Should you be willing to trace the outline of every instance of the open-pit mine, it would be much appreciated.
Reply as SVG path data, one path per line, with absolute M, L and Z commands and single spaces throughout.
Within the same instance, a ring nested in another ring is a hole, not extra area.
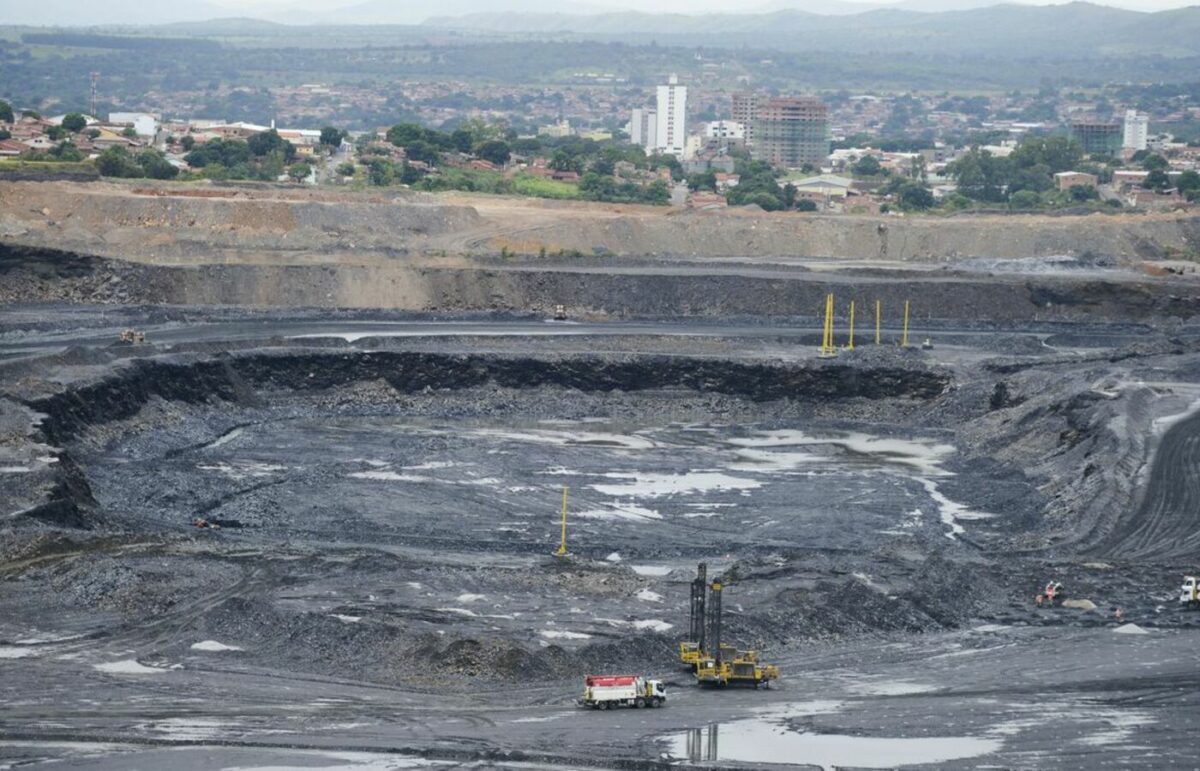
M 1175 216 L 868 218 L 697 212 L 482 198 L 287 191 L 279 187 L 4 183 L 0 196 L 0 768 L 780 768 L 1156 768 L 1200 766 L 1200 614 L 1179 595 L 1182 581 L 1200 569 L 1200 283 L 1194 267 L 1200 219 Z M 781 673 L 764 688 L 702 687 L 679 657 L 693 627 L 688 598 L 700 562 L 722 585 L 721 639 L 754 651 Z M 666 687 L 662 709 L 582 709 L 585 674 L 645 675 Z M 833 349 L 822 350 L 830 294 Z M 558 556 L 566 488 L 566 556 Z

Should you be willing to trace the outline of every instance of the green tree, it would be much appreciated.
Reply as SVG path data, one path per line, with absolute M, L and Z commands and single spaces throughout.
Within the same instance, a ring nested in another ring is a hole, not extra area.
M 559 148 L 552 157 L 548 164 L 552 170 L 565 172 L 572 171 L 582 174 L 583 168 L 583 161 L 579 156 L 570 152 L 564 148 Z
M 246 139 L 246 144 L 251 154 L 257 157 L 264 158 L 276 152 L 280 153 L 284 162 L 289 163 L 294 160 L 296 154 L 295 147 L 288 141 L 283 139 L 274 128 L 254 135 Z
M 189 134 L 182 137 L 179 144 L 185 152 L 189 152 L 195 147 L 195 138 Z
M 913 182 L 909 182 L 902 187 L 898 194 L 898 202 L 904 210 L 926 210 L 935 206 L 935 200 L 931 191 L 923 185 Z
M 1142 161 L 1143 168 L 1148 171 L 1165 170 L 1169 168 L 1169 163 L 1163 156 L 1155 154 L 1148 154 Z
M 328 147 L 338 147 L 342 142 L 345 136 L 344 132 L 336 127 L 326 126 L 321 129 L 319 141 L 321 145 Z
M 1170 177 L 1165 170 L 1156 168 L 1150 171 L 1147 175 L 1143 183 L 1144 187 L 1161 192 L 1166 190 L 1171 187 Z
M 121 131 L 121 135 L 126 138 L 131 139 L 135 139 L 138 135 L 133 127 L 126 127 Z
M 355 174 L 355 165 L 351 162 L 343 162 L 337 166 L 336 171 L 338 174 L 344 177 L 353 177 Z
M 502 140 L 493 139 L 482 142 L 473 149 L 476 156 L 497 166 L 502 166 L 506 164 L 511 157 L 511 151 L 509 145 Z
M 417 124 L 411 123 L 401 123 L 393 126 L 389 129 L 386 135 L 387 140 L 396 146 L 406 148 L 412 143 L 419 141 L 426 141 L 427 137 L 427 130 Z
M 782 203 L 785 209 L 791 209 L 796 205 L 798 192 L 798 188 L 790 182 L 783 186 L 781 196 Z
M 435 146 L 430 143 L 423 140 L 417 140 L 410 143 L 404 147 L 406 158 L 410 161 L 422 162 L 431 165 L 436 165 L 440 159 L 440 154 Z
M 86 158 L 83 154 L 69 139 L 60 143 L 48 152 L 48 156 L 55 160 L 65 162 L 80 162 Z
M 65 115 L 61 124 L 64 129 L 73 133 L 77 133 L 85 129 L 87 125 L 87 119 L 80 113 L 76 112 Z
M 795 203 L 796 210 L 802 212 L 815 212 L 819 208 L 816 202 L 810 199 L 802 199 Z
M 14 112 L 12 106 L 6 101 L 0 99 L 0 122 L 9 123 L 15 122 Z
M 861 176 L 877 176 L 883 172 L 882 166 L 877 158 L 872 155 L 865 155 L 854 163 L 851 169 L 854 174 Z
M 310 177 L 312 173 L 312 168 L 307 162 L 299 162 L 289 166 L 287 172 L 289 177 L 296 182 L 300 182 Z
M 6 129 L 0 129 L 0 141 L 6 140 L 11 138 L 11 133 Z
M 715 172 L 711 171 L 699 172 L 688 175 L 687 180 L 687 185 L 691 191 L 708 190 L 715 192 L 717 188 L 717 181 Z
M 1095 187 L 1088 185 L 1072 185 L 1068 191 L 1073 201 L 1082 202 L 1092 200 L 1096 200 L 1100 197 Z
M 1045 167 L 1050 175 L 1060 172 L 1072 170 L 1082 160 L 1082 149 L 1076 141 L 1066 136 L 1051 136 L 1047 137 L 1029 137 L 1008 157 L 1015 168 Z
M 1005 188 L 1009 182 L 1010 166 L 1005 158 L 996 158 L 989 151 L 973 148 L 957 160 L 947 165 L 947 173 L 956 180 L 958 191 L 962 194 L 975 200 L 990 202 L 999 202 L 1005 200 Z
M 1200 191 L 1200 173 L 1193 170 L 1187 170 L 1180 175 L 1175 186 L 1184 194 Z
M 136 164 L 126 149 L 120 146 L 114 146 L 103 151 L 95 160 L 95 165 L 101 175 L 111 177 L 140 177 L 143 173 L 142 168 Z
M 393 175 L 392 164 L 386 160 L 378 159 L 374 159 L 368 165 L 368 178 L 371 185 L 378 186 L 386 186 L 392 183 Z
M 148 149 L 137 155 L 137 162 L 146 177 L 165 180 L 175 178 L 180 171 L 173 165 L 157 150 Z
M 1022 190 L 1013 194 L 1010 199 L 1009 204 L 1012 209 L 1021 210 L 1038 208 L 1041 203 L 1041 197 L 1038 193 L 1031 190 Z

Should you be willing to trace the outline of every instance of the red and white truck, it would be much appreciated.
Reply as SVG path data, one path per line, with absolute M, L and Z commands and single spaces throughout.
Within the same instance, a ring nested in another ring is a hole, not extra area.
M 636 675 L 587 675 L 585 679 L 585 689 L 583 697 L 579 702 L 581 706 L 590 707 L 594 709 L 606 709 L 627 706 L 637 708 L 662 706 L 667 699 L 663 682 Z

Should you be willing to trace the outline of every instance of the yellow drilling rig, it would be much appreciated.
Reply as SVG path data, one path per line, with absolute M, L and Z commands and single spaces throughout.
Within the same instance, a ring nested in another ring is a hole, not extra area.
M 720 576 L 708 583 L 706 563 L 699 563 L 697 577 L 691 582 L 689 639 L 680 643 L 680 660 L 694 672 L 699 684 L 707 686 L 747 685 L 766 686 L 779 677 L 778 666 L 759 662 L 757 650 L 739 650 L 736 646 L 722 643 L 722 594 L 725 584 Z

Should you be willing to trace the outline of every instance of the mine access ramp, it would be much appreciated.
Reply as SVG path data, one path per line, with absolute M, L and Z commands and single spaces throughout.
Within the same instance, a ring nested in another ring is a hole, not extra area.
M 722 592 L 726 583 L 720 578 L 707 582 L 707 563 L 699 563 L 697 574 L 691 585 L 689 639 L 680 643 L 680 661 L 693 671 L 699 684 L 709 686 L 748 685 L 769 687 L 770 681 L 778 679 L 779 671 L 776 665 L 760 663 L 758 650 L 740 650 L 736 646 L 722 643 Z
M 636 675 L 587 675 L 585 679 L 584 695 L 579 701 L 580 706 L 603 710 L 623 706 L 638 708 L 662 706 L 666 701 L 666 692 L 663 682 Z

